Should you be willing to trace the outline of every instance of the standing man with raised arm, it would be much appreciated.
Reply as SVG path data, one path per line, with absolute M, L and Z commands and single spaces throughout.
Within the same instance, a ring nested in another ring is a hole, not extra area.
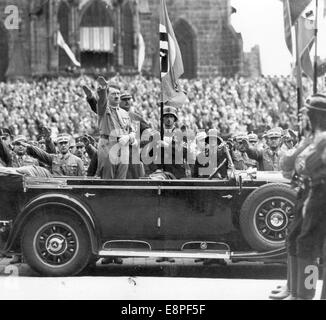
M 99 77 L 97 81 L 99 85 L 98 91 L 99 99 L 97 105 L 98 122 L 100 135 L 100 138 L 98 146 L 98 162 L 97 175 L 104 179 L 126 179 L 129 161 L 129 145 L 136 145 L 135 133 L 131 125 L 131 121 L 128 112 L 119 107 L 120 101 L 120 89 L 118 85 L 109 85 L 103 77 Z

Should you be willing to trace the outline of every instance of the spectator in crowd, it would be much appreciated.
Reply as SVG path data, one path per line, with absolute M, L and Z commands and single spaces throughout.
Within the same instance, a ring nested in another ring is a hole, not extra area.
M 31 166 L 33 165 L 38 166 L 39 164 L 38 160 L 32 157 L 27 154 L 27 149 L 26 147 L 27 139 L 26 137 L 22 135 L 17 135 L 13 140 L 14 152 L 12 155 L 12 167 L 16 167 Z
M 58 149 L 59 153 L 55 154 L 50 154 L 44 151 L 37 147 L 29 145 L 25 143 L 26 149 L 28 154 L 36 158 L 43 163 L 51 167 L 51 174 L 58 176 L 84 176 L 84 169 L 82 160 L 69 152 L 71 137 L 67 134 L 61 134 L 57 137 L 56 141 L 58 145 Z
M 246 152 L 250 159 L 256 160 L 258 164 L 258 170 L 263 171 L 279 171 L 279 164 L 281 140 L 282 132 L 281 128 L 275 128 L 270 130 L 266 134 L 266 142 L 267 146 L 263 149 L 255 148 L 250 147 L 249 143 L 247 139 L 243 139 L 242 142 L 244 146 L 244 151 Z
M 179 126 L 184 125 L 197 133 L 199 129 L 218 129 L 222 138 L 240 131 L 250 132 L 255 129 L 257 133 L 276 126 L 292 129 L 296 129 L 297 123 L 297 112 L 295 79 L 288 77 L 261 77 L 254 79 L 217 77 L 206 79 L 181 80 L 181 84 L 188 94 L 188 102 L 178 110 Z M 93 78 L 82 76 L 78 78 L 66 78 L 60 77 L 56 79 L 29 82 L 20 80 L 0 84 L 0 126 L 11 127 L 14 135 L 22 134 L 35 140 L 41 125 L 48 125 L 52 130 L 54 135 L 59 133 L 66 132 L 72 135 L 98 134 L 97 117 L 86 105 L 84 94 L 80 89 L 83 85 L 89 88 L 90 97 L 96 96 Z M 118 83 L 122 90 L 128 90 L 132 97 L 131 110 L 135 109 L 154 130 L 159 128 L 159 109 L 157 105 L 160 95 L 160 79 L 146 79 L 140 76 L 128 77 L 117 76 L 111 80 Z M 305 95 L 311 89 L 309 82 L 304 82 Z M 20 91 L 16 90 L 19 85 Z

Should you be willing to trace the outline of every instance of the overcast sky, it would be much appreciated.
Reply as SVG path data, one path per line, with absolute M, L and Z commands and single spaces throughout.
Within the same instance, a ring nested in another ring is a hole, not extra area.
M 250 51 L 250 48 L 256 44 L 260 46 L 261 59 L 262 65 L 262 70 L 264 74 L 288 74 L 292 71 L 290 65 L 293 59 L 288 50 L 285 44 L 284 36 L 283 17 L 283 6 L 281 0 L 231 0 L 231 5 L 237 9 L 236 13 L 232 15 L 232 24 L 237 31 L 242 33 L 245 51 Z M 322 58 L 326 58 L 326 20 L 323 16 L 323 0 L 319 0 L 319 25 L 318 48 L 318 53 Z M 306 11 L 314 9 L 315 1 L 313 0 L 311 4 Z

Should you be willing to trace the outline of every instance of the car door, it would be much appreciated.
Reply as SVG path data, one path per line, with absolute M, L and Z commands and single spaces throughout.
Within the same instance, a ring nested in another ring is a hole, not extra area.
M 234 193 L 238 191 L 238 188 L 226 181 L 185 180 L 184 181 L 162 182 L 160 198 L 160 208 L 159 213 L 161 222 L 160 233 L 160 237 L 165 239 L 184 242 L 191 241 L 225 241 L 230 233 L 235 230 L 232 221 L 231 205 Z
M 98 185 L 91 186 L 87 189 L 83 189 L 83 196 L 87 198 L 87 202 L 94 214 L 97 223 L 101 231 L 101 238 L 105 240 L 138 240 L 155 239 L 157 236 L 157 222 L 159 213 L 158 202 L 158 187 L 156 181 L 139 181 L 135 180 L 131 181 L 97 181 Z

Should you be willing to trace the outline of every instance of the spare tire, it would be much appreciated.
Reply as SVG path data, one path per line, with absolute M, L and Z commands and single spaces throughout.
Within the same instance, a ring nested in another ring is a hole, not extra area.
M 240 226 L 242 234 L 248 243 L 254 250 L 261 251 L 268 251 L 278 249 L 284 247 L 285 245 L 286 230 L 294 217 L 294 208 L 296 200 L 296 193 L 288 184 L 271 183 L 260 187 L 250 194 L 244 202 L 241 209 L 240 216 Z

